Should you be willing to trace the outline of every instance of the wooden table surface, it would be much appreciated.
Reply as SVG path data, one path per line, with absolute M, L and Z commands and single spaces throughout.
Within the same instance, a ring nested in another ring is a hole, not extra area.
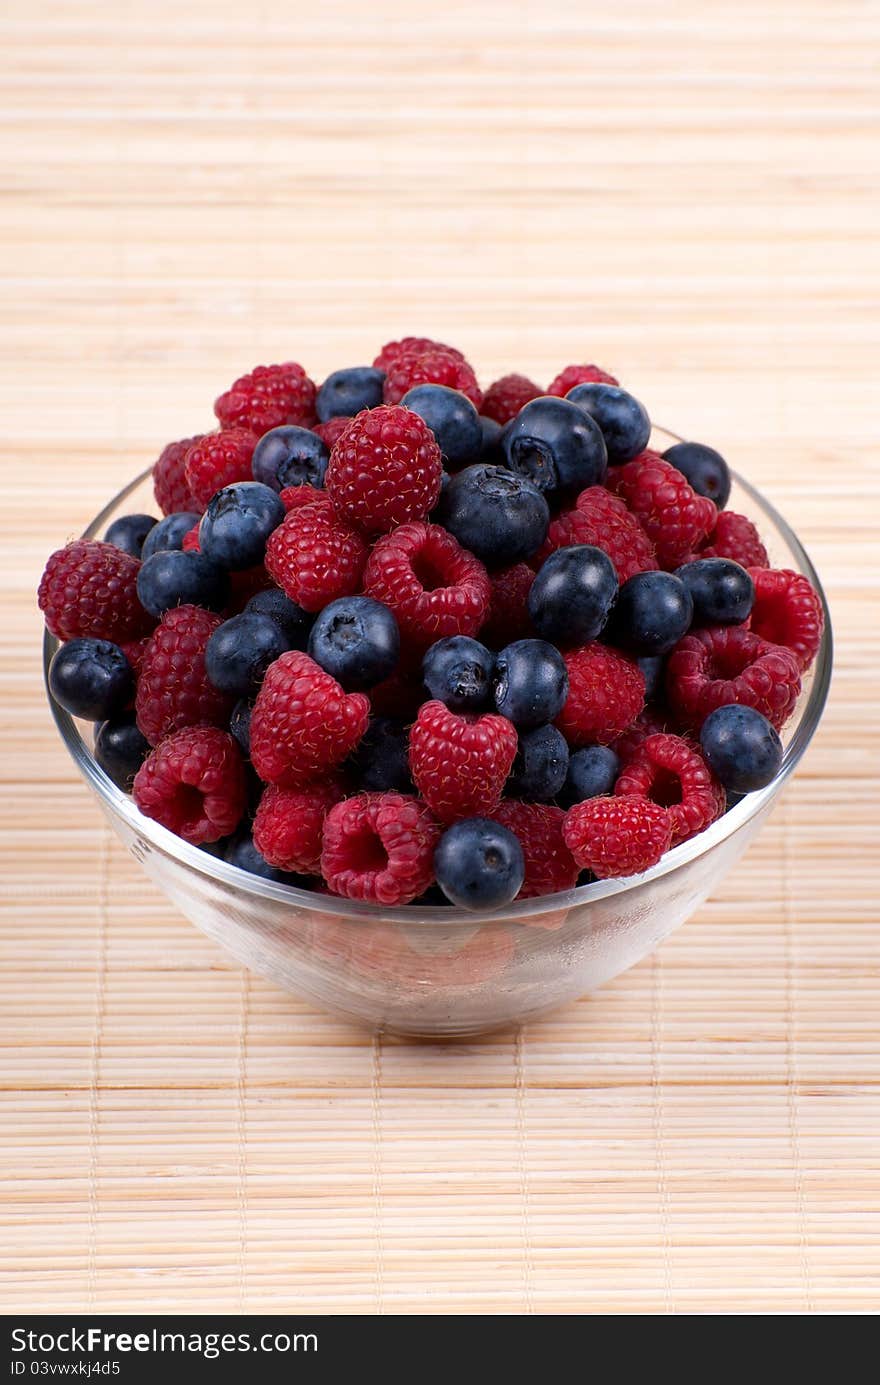
M 0 405 L 3 420 L 2 961 L 2 1310 L 437 1313 L 876 1311 L 880 1306 L 880 942 L 877 900 L 877 625 L 878 57 L 880 5 L 852 0 L 594 5 L 577 0 L 247 6 L 227 0 L 37 0 L 10 8 L 3 24 Z M 213 395 L 253 363 L 296 357 L 318 377 L 408 330 L 454 340 L 476 363 L 484 383 L 515 367 L 546 381 L 569 360 L 596 359 L 621 375 L 661 422 L 715 444 L 779 506 L 803 537 L 828 585 L 839 655 L 827 720 L 780 809 L 733 877 L 655 957 L 579 1003 L 523 1032 L 445 1048 L 378 1041 L 242 972 L 177 914 L 111 837 L 53 730 L 41 691 L 35 587 L 46 553 L 70 536 L 166 441 L 208 425 Z

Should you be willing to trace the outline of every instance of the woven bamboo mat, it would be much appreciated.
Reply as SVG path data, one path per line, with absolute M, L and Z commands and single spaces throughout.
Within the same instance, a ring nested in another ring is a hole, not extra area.
M 3 31 L 0 391 L 3 437 L 2 795 L 2 1290 L 4 1311 L 669 1312 L 871 1310 L 880 1308 L 880 937 L 877 925 L 877 524 L 877 4 L 799 0 L 708 7 L 693 0 L 597 7 L 578 0 L 304 5 L 37 0 L 8 12 Z M 514 367 L 546 380 L 569 359 L 596 358 L 625 376 L 661 421 L 715 443 L 780 506 L 804 538 L 828 584 L 838 640 L 837 672 L 825 726 L 775 816 L 738 871 L 660 953 L 594 996 L 525 1031 L 449 1048 L 376 1041 L 243 973 L 174 912 L 109 836 L 51 727 L 40 686 L 33 589 L 46 552 L 74 533 L 164 441 L 207 425 L 212 396 L 251 363 L 296 356 L 318 375 L 409 329 L 459 342 L 487 380 Z

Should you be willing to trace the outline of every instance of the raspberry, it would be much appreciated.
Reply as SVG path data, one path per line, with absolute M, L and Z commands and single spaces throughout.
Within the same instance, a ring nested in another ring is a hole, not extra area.
M 769 567 L 768 554 L 752 521 L 747 517 L 732 511 L 725 510 L 717 513 L 715 524 L 706 544 L 694 557 L 723 557 L 731 559 L 745 566 Z
M 556 723 L 572 746 L 609 743 L 628 728 L 641 711 L 644 704 L 645 684 L 643 673 L 637 664 L 619 652 L 594 641 L 564 655 L 569 677 L 569 695 Z
M 618 386 L 619 382 L 615 377 L 594 364 L 584 364 L 580 365 L 570 365 L 563 369 L 553 380 L 547 390 L 547 395 L 563 397 L 575 386 L 582 383 L 605 383 Z
M 164 448 L 154 465 L 152 470 L 154 495 L 164 515 L 181 511 L 200 512 L 204 507 L 197 502 L 191 491 L 185 475 L 185 460 L 189 447 L 202 440 L 203 434 L 171 443 Z
M 464 393 L 479 411 L 482 404 L 482 394 L 471 366 L 458 354 L 454 355 L 443 349 L 433 348 L 421 353 L 405 353 L 388 367 L 383 392 L 384 402 L 389 405 L 399 404 L 404 395 L 417 385 L 428 383 L 440 384 Z
M 602 486 L 592 486 L 580 493 L 574 510 L 564 511 L 551 521 L 546 541 L 532 562 L 538 568 L 552 552 L 569 545 L 588 544 L 602 549 L 613 562 L 620 584 L 638 572 L 656 570 L 657 564 L 653 545 L 636 517 L 629 511 L 624 503 Z
M 363 539 L 336 518 L 326 498 L 303 504 L 288 512 L 286 519 L 271 535 L 267 545 L 265 561 L 266 569 L 290 599 L 308 611 L 317 612 L 330 602 L 358 591 L 368 551 Z M 322 492 L 313 492 L 318 498 Z
M 621 497 L 636 516 L 655 546 L 657 559 L 661 568 L 671 570 L 680 565 L 713 529 L 718 513 L 712 501 L 696 494 L 681 472 L 654 452 L 647 451 L 623 466 L 610 469 L 607 484 L 609 488 Z
M 280 493 L 280 498 L 287 513 L 307 506 L 318 505 L 327 518 L 335 518 L 336 513 L 332 502 L 326 492 L 304 484 L 285 488 Z
M 618 756 L 623 766 L 627 765 L 648 738 L 659 733 L 666 733 L 669 729 L 665 719 L 658 710 L 651 706 L 646 706 L 633 722 L 612 744 L 612 748 Z
M 79 637 L 93 637 L 119 643 L 138 639 L 156 624 L 139 602 L 136 587 L 140 561 L 109 543 L 93 540 L 76 540 L 50 555 L 39 585 L 38 603 L 50 633 L 63 640 Z
M 228 733 L 211 726 L 193 726 L 175 732 L 153 750 L 135 776 L 133 787 L 134 800 L 141 812 L 191 843 L 196 844 L 216 841 L 234 831 L 243 816 L 246 804 L 246 783 L 243 763 L 235 741 Z
M 824 613 L 819 597 L 806 577 L 794 571 L 752 567 L 748 570 L 755 586 L 755 598 L 748 627 L 762 639 L 790 650 L 795 656 L 802 672 L 810 667 L 820 646 L 824 624 Z
M 481 412 L 503 426 L 513 419 L 524 405 L 543 393 L 540 387 L 523 375 L 513 373 L 502 377 L 489 386 L 483 399 Z
M 308 782 L 344 760 L 361 739 L 368 721 L 370 706 L 368 699 L 361 693 L 346 694 L 334 678 L 325 672 L 304 652 L 290 651 L 280 656 L 268 669 L 253 708 L 250 727 L 251 761 L 263 781 L 294 787 Z
M 503 799 L 491 816 L 516 835 L 522 847 L 525 863 L 525 878 L 517 898 L 530 898 L 571 889 L 577 884 L 579 868 L 566 845 L 563 835 L 565 812 L 556 806 L 509 799 Z
M 185 535 L 182 542 L 182 550 L 200 552 L 199 533 L 200 524 L 196 523 Z
M 253 823 L 253 837 L 255 845 L 269 864 L 286 871 L 309 875 L 319 875 L 324 820 L 328 810 L 342 798 L 342 790 L 333 780 L 324 780 L 296 789 L 287 789 L 271 784 L 262 794 Z
M 260 366 L 236 380 L 230 388 L 215 401 L 214 411 L 223 429 L 246 429 L 260 436 L 271 429 L 286 423 L 308 427 L 315 422 L 314 406 L 316 387 L 299 364 L 288 362 L 280 365 Z
M 193 605 L 182 605 L 167 612 L 153 634 L 141 660 L 135 703 L 138 727 L 153 746 L 164 737 L 181 729 L 198 725 L 227 726 L 233 700 L 213 687 L 207 678 L 204 655 L 209 638 L 222 622 L 220 617 Z
M 390 906 L 407 903 L 425 891 L 433 880 L 433 853 L 441 832 L 425 805 L 413 796 L 390 792 L 362 794 L 339 803 L 328 812 L 324 824 L 321 870 L 331 890 L 341 896 Z
M 764 715 L 778 731 L 793 711 L 800 690 L 801 682 L 797 659 L 791 651 L 766 641 L 752 631 L 735 627 L 710 627 L 693 631 L 683 638 L 667 658 L 666 689 L 670 707 L 684 725 L 697 732 L 708 714 L 720 706 L 734 703 L 750 706 Z
M 398 406 L 381 406 L 375 409 L 362 411 L 350 424 L 332 451 L 325 478 L 326 490 L 341 518 L 367 534 L 386 533 L 396 525 L 424 518 L 436 504 L 440 494 L 442 467 L 440 450 L 432 432 L 417 414 Z
M 463 354 L 455 348 L 430 338 L 409 336 L 385 344 L 373 362 L 374 368 L 387 371 L 405 356 L 420 355 L 426 352 L 438 350 L 460 360 L 464 360 Z
M 364 569 L 363 584 L 365 593 L 388 606 L 396 617 L 403 639 L 420 648 L 426 648 L 440 638 L 459 634 L 474 635 L 486 617 L 491 593 L 489 578 L 482 564 L 442 527 L 423 523 L 405 524 L 376 543 Z
M 371 708 L 376 715 L 389 717 L 408 722 L 413 721 L 424 698 L 424 687 L 420 673 L 399 669 L 392 675 L 370 689 Z
M 195 502 L 196 511 L 203 510 L 217 491 L 231 484 L 252 479 L 251 464 L 253 451 L 257 441 L 255 434 L 244 429 L 232 429 L 224 432 L 205 435 L 192 443 L 185 456 L 185 476 Z
M 625 876 L 642 872 L 657 863 L 671 843 L 672 830 L 667 810 L 645 798 L 629 797 L 599 797 L 586 800 L 574 806 L 566 816 L 563 832 L 565 841 L 580 867 L 591 870 L 598 878 Z
M 352 421 L 349 416 L 334 416 L 322 424 L 315 424 L 312 431 L 321 438 L 328 448 L 332 450 L 341 435 Z
M 121 647 L 136 676 L 139 676 L 142 661 L 149 643 L 150 636 L 144 636 L 137 640 L 123 642 Z
M 491 591 L 488 616 L 480 631 L 480 640 L 491 648 L 502 649 L 508 644 L 520 639 L 532 636 L 533 632 L 527 606 L 528 595 L 536 574 L 527 563 L 521 562 L 498 572 L 490 576 Z
M 423 704 L 410 733 L 410 768 L 417 787 L 435 816 L 447 823 L 471 816 L 492 816 L 500 801 L 504 785 L 512 767 L 518 743 L 517 733 L 510 721 L 495 714 L 474 715 L 452 713 L 442 702 L 431 700 Z
M 646 738 L 619 776 L 614 789 L 615 795 L 648 799 L 666 809 L 671 826 L 673 846 L 701 832 L 724 812 L 726 801 L 724 790 L 699 752 L 684 739 L 676 735 L 656 734 Z

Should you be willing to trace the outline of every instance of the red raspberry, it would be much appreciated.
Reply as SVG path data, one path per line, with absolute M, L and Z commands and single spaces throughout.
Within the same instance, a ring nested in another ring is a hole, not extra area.
M 80 539 L 74 541 L 50 556 L 39 584 L 38 603 L 50 632 L 62 640 L 78 637 L 93 637 L 120 643 L 138 639 L 154 626 L 155 620 L 142 608 L 137 595 L 137 577 L 141 565 L 139 560 L 110 544 L 101 541 Z
M 671 844 L 672 829 L 667 810 L 645 798 L 629 797 L 598 797 L 583 801 L 568 811 L 563 829 L 565 841 L 580 867 L 591 870 L 599 879 L 637 874 L 656 864 Z
M 435 383 L 463 392 L 479 410 L 482 404 L 482 394 L 471 366 L 458 354 L 454 355 L 442 349 L 433 348 L 422 353 L 408 353 L 403 355 L 387 368 L 383 392 L 384 402 L 389 405 L 399 404 L 405 394 L 415 386 L 426 383 Z
M 390 792 L 362 794 L 339 803 L 328 812 L 324 824 L 321 870 L 332 892 L 343 897 L 391 906 L 408 903 L 426 890 L 434 878 L 433 854 L 441 832 L 426 806 L 413 796 Z
M 342 789 L 331 779 L 306 785 L 299 789 L 287 789 L 271 784 L 262 794 L 253 823 L 253 842 L 269 864 L 286 871 L 309 875 L 319 875 L 324 820 L 328 810 L 342 798 Z
M 569 677 L 569 694 L 556 723 L 572 746 L 610 743 L 629 727 L 642 710 L 645 694 L 645 679 L 637 664 L 618 651 L 593 641 L 564 655 Z
M 762 639 L 790 650 L 795 656 L 802 672 L 810 667 L 820 647 L 824 625 L 824 613 L 819 597 L 806 577 L 794 571 L 752 567 L 749 571 L 755 586 L 755 599 L 748 627 Z
M 321 438 L 326 445 L 331 450 L 352 420 L 350 416 L 334 416 L 324 423 L 314 425 L 312 431 Z
M 152 751 L 136 774 L 133 786 L 134 801 L 142 813 L 193 844 L 217 841 L 235 830 L 244 814 L 246 803 L 246 783 L 243 763 L 236 742 L 228 733 L 211 726 L 194 726 L 174 732 Z
M 491 816 L 517 836 L 522 847 L 525 863 L 525 879 L 517 898 L 530 898 L 571 889 L 577 884 L 579 868 L 565 843 L 563 835 L 564 811 L 556 806 L 509 799 L 503 799 Z
M 197 502 L 191 491 L 185 475 L 185 459 L 189 449 L 205 435 L 197 435 L 191 438 L 170 443 L 164 448 L 154 465 L 152 470 L 154 495 L 164 515 L 184 511 L 200 512 L 204 507 Z
M 474 635 L 486 617 L 491 593 L 489 578 L 483 565 L 441 526 L 420 523 L 404 524 L 376 543 L 364 569 L 363 586 L 365 593 L 388 606 L 394 613 L 404 640 L 423 649 L 443 637 L 461 634 Z
M 305 502 L 287 513 L 286 519 L 272 534 L 267 545 L 265 560 L 266 569 L 288 596 L 307 611 L 317 612 L 330 602 L 358 591 L 368 551 L 363 539 L 334 516 L 328 501 Z
M 139 676 L 140 670 L 144 655 L 149 644 L 150 636 L 144 636 L 137 640 L 122 642 L 121 648 L 133 670 L 136 677 Z
M 397 525 L 424 518 L 436 504 L 440 493 L 442 470 L 441 454 L 433 433 L 417 414 L 397 406 L 381 406 L 360 412 L 350 424 L 332 451 L 326 475 L 326 490 L 341 518 L 367 534 L 385 533 Z
M 251 760 L 259 776 L 266 782 L 294 788 L 316 778 L 330 768 L 341 763 L 360 741 L 368 722 L 370 707 L 368 699 L 361 693 L 346 694 L 337 682 L 307 655 L 299 651 L 290 651 L 280 656 L 268 669 L 254 705 L 250 726 Z
M 463 354 L 455 348 L 441 342 L 425 337 L 408 336 L 385 344 L 373 362 L 374 368 L 387 371 L 404 356 L 421 355 L 426 352 L 438 350 L 460 360 L 464 360 Z
M 230 592 L 227 613 L 235 614 L 241 612 L 249 599 L 257 593 L 274 587 L 275 583 L 268 574 L 263 563 L 248 569 L 229 573 Z
M 198 510 L 204 510 L 215 493 L 228 485 L 252 479 L 251 462 L 257 439 L 254 433 L 241 429 L 230 429 L 220 433 L 208 434 L 195 441 L 187 452 L 185 462 L 185 476 Z
M 614 789 L 615 795 L 648 799 L 666 809 L 672 829 L 672 846 L 686 840 L 704 830 L 725 811 L 726 794 L 700 753 L 684 739 L 676 735 L 656 734 L 647 738 L 633 756 L 618 778 Z
M 223 429 L 247 429 L 259 436 L 283 423 L 310 427 L 315 421 L 314 405 L 316 386 L 298 363 L 288 362 L 280 365 L 260 366 L 236 380 L 230 388 L 216 400 L 214 409 Z
M 424 697 L 425 691 L 420 672 L 412 672 L 399 668 L 390 676 L 370 689 L 370 699 L 372 711 L 375 715 L 389 717 L 407 722 L 414 720 Z
M 155 746 L 163 737 L 187 727 L 199 725 L 227 726 L 234 700 L 213 687 L 207 678 L 204 656 L 209 637 L 222 622 L 221 617 L 193 605 L 182 605 L 168 611 L 154 632 L 141 661 L 135 700 L 137 723 L 143 735 Z
M 491 591 L 488 616 L 479 633 L 481 641 L 491 648 L 502 649 L 509 643 L 532 636 L 533 632 L 527 606 L 528 596 L 536 574 L 527 563 L 521 562 L 498 572 L 490 576 Z
M 717 514 L 714 527 L 706 543 L 694 557 L 723 557 L 731 559 L 745 566 L 769 567 L 769 557 L 755 526 L 749 518 L 732 511 L 725 510 Z
M 280 493 L 280 498 L 287 513 L 311 505 L 318 505 L 328 518 L 335 518 L 336 513 L 332 502 L 326 492 L 307 485 L 298 485 L 285 488 Z
M 199 531 L 200 525 L 198 523 L 187 532 L 182 541 L 182 550 L 200 552 Z
M 763 640 L 751 630 L 734 627 L 710 627 L 692 631 L 681 640 L 668 657 L 666 672 L 666 689 L 670 707 L 684 725 L 696 733 L 710 712 L 721 706 L 736 703 L 753 707 L 767 717 L 776 729 L 780 729 L 793 710 L 802 685 L 796 657 L 791 651 Z
M 546 541 L 533 560 L 534 566 L 539 567 L 550 553 L 562 547 L 579 544 L 588 544 L 602 549 L 611 559 L 621 584 L 636 573 L 656 569 L 657 563 L 653 545 L 635 515 L 629 511 L 623 501 L 614 496 L 603 486 L 593 486 L 581 492 L 574 510 L 564 511 L 551 521 Z
M 659 733 L 665 733 L 670 729 L 665 719 L 658 710 L 651 706 L 646 706 L 633 722 L 612 744 L 612 748 L 619 757 L 623 766 L 627 765 L 648 738 Z
M 657 559 L 661 567 L 670 570 L 680 565 L 713 529 L 718 513 L 713 502 L 695 492 L 679 470 L 652 451 L 645 451 L 640 456 L 620 467 L 610 468 L 607 487 L 620 496 L 636 516 L 655 547 Z
M 615 377 L 594 364 L 583 364 L 581 365 L 570 365 L 563 369 L 553 380 L 547 390 L 548 395 L 563 397 L 575 386 L 582 383 L 606 383 L 617 386 L 619 382 Z
M 514 373 L 503 376 L 488 387 L 483 400 L 481 412 L 503 426 L 513 419 L 525 404 L 542 395 L 543 392 L 539 386 L 523 375 Z
M 498 805 L 516 753 L 518 736 L 511 722 L 494 714 L 475 715 L 452 713 L 442 702 L 431 700 L 423 704 L 410 733 L 409 758 L 414 782 L 433 813 L 446 824 L 471 816 L 491 816 Z

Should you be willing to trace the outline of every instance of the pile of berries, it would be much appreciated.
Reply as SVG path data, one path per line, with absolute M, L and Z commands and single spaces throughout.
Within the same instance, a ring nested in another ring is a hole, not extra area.
M 447 902 L 472 911 L 569 889 L 582 880 L 638 874 L 722 815 L 730 798 L 769 784 L 781 765 L 780 729 L 791 714 L 822 635 L 822 604 L 804 576 L 773 567 L 751 520 L 725 509 L 731 483 L 726 461 L 710 447 L 686 442 L 656 453 L 646 409 L 594 364 L 566 366 L 545 391 L 523 375 L 506 375 L 483 392 L 462 353 L 442 343 L 411 336 L 384 346 L 372 365 L 335 371 L 318 389 L 298 364 L 257 367 L 218 398 L 216 430 L 167 445 L 153 467 L 156 502 L 165 516 L 128 515 L 113 522 L 103 541 L 79 540 L 51 555 L 39 587 L 39 605 L 60 645 L 49 670 L 51 693 L 73 715 L 96 722 L 95 759 L 147 816 L 239 867 L 266 877 L 380 905 Z

